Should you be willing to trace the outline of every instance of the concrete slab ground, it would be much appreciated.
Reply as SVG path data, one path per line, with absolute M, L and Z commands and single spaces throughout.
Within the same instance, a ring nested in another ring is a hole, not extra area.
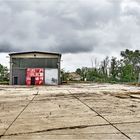
M 136 140 L 140 139 L 140 87 L 130 86 L 126 85 L 98 84 L 75 84 L 56 86 L 39 86 L 35 87 L 17 86 L 0 86 L 0 139 L 3 140 L 47 140 L 78 140 L 130 140 L 128 139 Z

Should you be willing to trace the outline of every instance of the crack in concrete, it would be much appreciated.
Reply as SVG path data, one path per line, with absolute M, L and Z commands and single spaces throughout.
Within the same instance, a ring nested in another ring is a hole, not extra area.
M 136 123 L 140 123 L 140 121 L 135 121 L 137 122 L 122 122 L 118 123 L 120 122 L 116 123 L 112 123 L 113 125 L 120 124 L 127 124 Z
M 84 125 L 72 126 L 66 127 L 54 128 L 41 130 L 29 132 L 21 133 L 16 133 L 4 135 L 0 135 L 1 136 L 12 136 L 19 135 L 28 134 L 39 133 L 48 132 L 60 130 L 64 130 L 77 129 L 81 129 L 90 127 L 103 126 L 107 126 L 111 124 L 101 124 L 99 125 Z
M 73 97 L 74 97 L 83 104 L 89 108 L 89 109 L 97 114 L 103 119 L 107 122 L 113 127 L 116 129 L 127 138 L 131 140 L 131 138 L 123 132 L 109 121 L 95 110 L 88 105 L 77 97 L 78 96 L 73 95 Z M 67 91 L 71 94 L 72 94 L 69 90 Z
M 4 136 L 2 137 L 7 136 L 16 136 L 20 135 L 33 134 L 37 133 L 50 132 L 60 130 L 64 130 L 77 129 L 81 129 L 91 127 L 96 127 L 100 126 L 98 127 L 105 126 L 113 126 L 109 124 L 101 124 L 97 125 L 83 125 L 75 126 L 65 127 L 57 128 L 47 129 L 36 131 L 28 132 L 20 133 L 16 133 L 4 135 L 0 135 L 0 137 Z M 115 124 L 120 124 L 135 123 L 140 123 L 138 122 L 126 122 L 124 123 L 112 123 Z M 92 134 L 118 134 L 116 133 L 89 133 Z M 133 134 L 138 133 L 139 135 L 140 132 L 129 132 L 129 134 Z M 53 135 L 55 134 L 50 134 Z M 65 134 L 60 134 L 63 135 Z
M 38 94 L 39 92 L 38 90 L 36 94 L 35 93 L 33 97 L 27 104 L 20 112 L 12 122 L 8 127 L 7 129 L 6 127 L 6 129 L 2 135 L 0 135 L 0 139 L 4 136 L 5 136 L 6 133 L 11 127 L 14 123 L 25 110 L 34 99 Z

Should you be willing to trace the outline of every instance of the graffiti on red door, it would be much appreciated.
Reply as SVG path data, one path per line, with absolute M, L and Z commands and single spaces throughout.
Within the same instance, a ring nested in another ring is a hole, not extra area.
M 26 85 L 42 85 L 43 83 L 44 77 L 43 73 L 44 75 L 44 69 L 40 68 L 27 68 L 26 73 Z

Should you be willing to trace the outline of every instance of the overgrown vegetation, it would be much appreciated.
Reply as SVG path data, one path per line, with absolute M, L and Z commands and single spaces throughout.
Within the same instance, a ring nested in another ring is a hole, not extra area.
M 9 77 L 8 68 L 6 67 L 1 64 L 0 65 L 0 84 L 7 84 L 9 80 Z
M 112 57 L 111 59 L 108 57 L 107 57 L 102 61 L 100 62 L 99 66 L 94 67 L 90 68 L 85 67 L 81 68 L 77 68 L 77 69 L 75 72 L 81 76 L 81 80 L 84 81 L 104 82 L 118 83 L 119 82 L 138 82 L 140 71 L 140 50 L 131 51 L 131 50 L 126 49 L 126 50 L 121 52 L 120 55 L 121 55 L 121 59 L 117 59 L 116 57 Z M 67 75 L 66 72 L 65 74 Z

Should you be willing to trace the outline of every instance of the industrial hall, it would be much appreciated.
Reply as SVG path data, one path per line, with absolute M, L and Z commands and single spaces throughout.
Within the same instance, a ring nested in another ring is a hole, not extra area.
M 60 66 L 61 58 L 61 54 L 57 53 L 43 52 L 37 51 L 34 51 L 30 52 L 26 52 L 10 53 L 10 84 L 13 85 L 57 85 L 61 83 L 60 72 Z

